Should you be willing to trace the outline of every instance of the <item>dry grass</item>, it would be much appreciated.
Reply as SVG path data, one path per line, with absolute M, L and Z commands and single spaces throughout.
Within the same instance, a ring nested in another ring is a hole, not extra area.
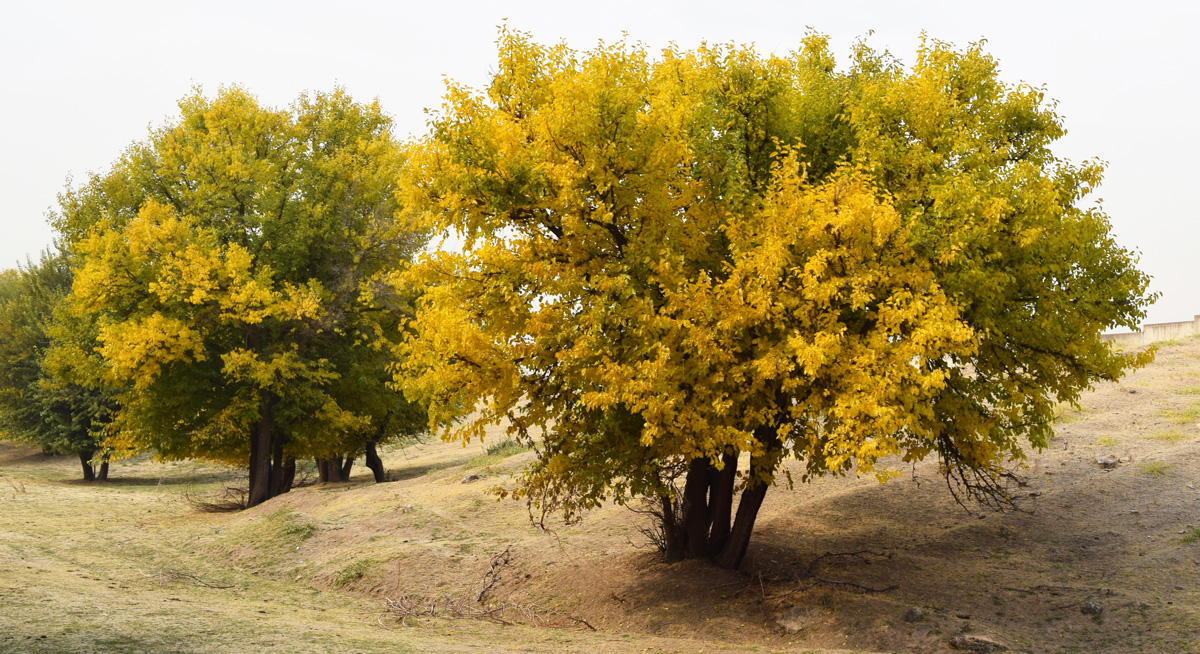
M 1077 652 L 1200 652 L 1200 531 L 1186 532 L 1200 507 L 1200 452 L 1195 426 L 1181 423 L 1163 431 L 1160 410 L 1178 410 L 1177 378 L 1200 369 L 1200 341 L 1191 340 L 1159 351 L 1159 361 L 1119 385 L 1105 384 L 1084 398 L 1078 421 L 1061 423 L 1048 450 L 1030 457 L 1029 486 L 1018 490 L 1023 513 L 975 515 L 955 507 L 930 464 L 916 466 L 917 484 L 902 479 L 881 486 L 869 478 L 832 478 L 769 492 L 743 572 L 720 571 L 694 561 L 667 567 L 636 546 L 642 518 L 618 506 L 600 508 L 579 525 L 555 527 L 549 535 L 532 527 L 522 505 L 485 494 L 491 486 L 508 486 L 531 453 L 504 444 L 498 432 L 483 446 L 434 443 L 384 454 L 393 483 L 373 484 L 361 468 L 350 484 L 305 487 L 248 511 L 226 514 L 199 513 L 178 498 L 189 480 L 198 492 L 216 492 L 233 479 L 230 471 L 187 464 L 122 463 L 113 468 L 114 484 L 96 486 L 70 481 L 71 463 L 0 449 L 0 475 L 25 484 L 27 493 L 5 493 L 0 511 L 0 633 L 22 639 L 15 651 L 180 651 L 233 652 L 252 642 L 259 650 L 365 651 L 852 651 L 940 653 L 959 629 L 996 636 L 1018 652 L 1066 654 Z M 792 606 L 808 615 L 808 628 L 790 636 L 777 631 L 773 620 Z M 1093 459 L 1117 444 L 1135 463 L 1102 472 Z M 1092 596 L 1105 604 L 1104 621 L 1092 621 L 1078 607 Z M 909 606 L 924 607 L 926 619 L 914 625 L 902 619 Z M 883 556 L 823 557 L 826 553 L 865 551 Z M 507 550 L 512 556 L 492 577 L 497 555 Z M 479 471 L 488 477 L 464 485 L 463 476 Z

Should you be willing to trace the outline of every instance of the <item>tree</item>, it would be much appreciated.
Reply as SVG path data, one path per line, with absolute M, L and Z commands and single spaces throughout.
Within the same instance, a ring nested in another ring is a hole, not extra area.
M 79 457 L 85 481 L 107 480 L 109 454 L 99 443 L 103 429 L 110 419 L 116 404 L 103 391 L 86 387 L 63 377 L 50 353 L 53 339 L 65 326 L 61 321 L 70 320 L 63 308 L 63 300 L 70 291 L 72 275 L 63 255 L 46 251 L 37 262 L 28 262 L 23 268 L 0 271 L 0 421 L 3 431 L 0 436 L 36 445 L 49 454 L 74 454 Z
M 122 407 L 115 419 L 112 444 L 149 448 L 165 459 L 197 458 L 249 465 L 249 506 L 290 490 L 297 457 L 342 458 L 423 428 L 424 414 L 388 383 L 402 314 L 410 299 L 397 295 L 387 280 L 425 244 L 423 234 L 396 220 L 395 186 L 402 153 L 378 104 L 356 104 L 343 91 L 302 97 L 287 110 L 268 110 L 244 90 L 230 87 L 210 99 L 198 92 L 180 101 L 180 118 L 129 149 L 111 170 L 64 194 L 54 223 L 81 261 L 70 299 L 76 311 L 97 321 L 98 382 L 116 388 Z
M 1147 357 L 1113 351 L 1098 336 L 1109 325 L 1136 326 L 1151 299 L 1134 256 L 1113 242 L 1103 211 L 1082 201 L 1100 183 L 1101 164 L 1064 162 L 1049 149 L 1064 128 L 1040 90 L 1000 82 L 996 62 L 975 46 L 961 52 L 941 42 L 925 42 L 911 70 L 859 43 L 846 70 L 838 71 L 825 38 L 813 34 L 788 58 L 758 56 L 751 48 L 705 46 L 689 53 L 670 48 L 653 60 L 643 48 L 619 44 L 584 53 L 536 44 L 523 34 L 502 31 L 498 71 L 483 93 L 452 85 L 419 154 L 414 153 L 408 210 L 465 239 L 461 252 L 434 252 L 413 270 L 430 288 L 421 303 L 406 365 L 405 387 L 430 403 L 431 418 L 452 438 L 481 438 L 483 425 L 508 417 L 515 437 L 537 444 L 538 458 L 513 492 L 544 512 L 561 509 L 569 520 L 603 501 L 649 498 L 661 522 L 668 558 L 709 557 L 724 567 L 741 565 L 761 502 L 786 457 L 802 461 L 805 479 L 826 474 L 873 473 L 882 481 L 897 475 L 899 465 L 937 455 L 954 491 L 988 502 L 1005 501 L 1003 483 L 1028 446 L 1045 447 L 1057 402 L 1074 402 L 1094 380 L 1112 380 Z M 463 423 L 454 420 L 476 405 L 482 409 Z

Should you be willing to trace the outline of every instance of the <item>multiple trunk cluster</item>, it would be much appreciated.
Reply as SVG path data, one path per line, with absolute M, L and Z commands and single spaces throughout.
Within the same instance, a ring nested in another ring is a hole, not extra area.
M 255 506 L 269 499 L 290 491 L 295 482 L 297 465 L 295 458 L 285 456 L 286 435 L 280 433 L 274 426 L 272 414 L 273 401 L 269 394 L 264 394 L 260 407 L 260 420 L 251 438 L 251 453 L 249 467 L 249 488 L 247 506 Z M 339 453 L 326 458 L 315 458 L 319 482 L 323 483 L 348 481 L 356 457 Z M 377 451 L 377 440 L 384 434 L 380 429 L 375 439 L 368 441 L 365 448 L 366 464 L 372 471 L 375 482 L 382 482 L 387 479 L 383 463 Z
M 95 457 L 96 451 L 80 451 L 78 454 L 83 470 L 84 480 L 89 482 L 94 481 L 106 481 L 108 476 L 109 462 L 109 455 L 106 453 L 102 455 L 99 465 L 93 465 L 92 462 Z
M 769 485 L 767 480 L 778 464 L 781 445 L 776 429 L 769 427 L 756 429 L 755 436 L 764 447 L 762 455 L 751 457 L 749 473 L 735 515 L 733 505 L 738 459 L 738 452 L 728 451 L 722 456 L 720 469 L 707 458 L 696 458 L 689 463 L 680 502 L 668 497 L 661 497 L 663 546 L 668 562 L 690 558 L 710 558 L 721 567 L 737 570 L 745 556 L 756 519 Z

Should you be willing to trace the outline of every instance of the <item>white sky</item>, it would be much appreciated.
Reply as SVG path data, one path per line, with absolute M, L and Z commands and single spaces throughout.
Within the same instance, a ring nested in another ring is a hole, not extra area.
M 5 2 L 0 5 L 0 121 L 4 145 L 0 165 L 0 267 L 8 267 L 50 244 L 52 236 L 43 217 L 68 177 L 106 168 L 130 142 L 145 138 L 148 126 L 162 124 L 195 82 L 211 92 L 224 83 L 242 83 L 269 105 L 286 105 L 303 90 L 324 90 L 341 83 L 361 102 L 378 96 L 403 137 L 425 131 L 423 108 L 439 105 L 444 76 L 479 87 L 494 69 L 496 26 L 503 21 L 545 43 L 563 40 L 582 50 L 623 33 L 656 49 L 670 42 L 693 48 L 699 41 L 753 43 L 764 53 L 793 51 L 809 26 L 832 37 L 835 52 L 844 60 L 854 39 L 874 29 L 869 42 L 911 63 L 920 32 L 961 46 L 984 37 L 1006 80 L 1046 86 L 1070 130 L 1057 151 L 1074 161 L 1097 156 L 1110 164 L 1101 195 L 1119 243 L 1142 252 L 1142 266 L 1163 296 L 1151 310 L 1148 322 L 1185 320 L 1200 312 L 1200 221 L 1191 190 L 1200 176 L 1200 121 L 1200 51 L 1193 45 L 1200 5 L 1182 2 L 813 2 L 652 2 L 420 2 L 121 2 Z

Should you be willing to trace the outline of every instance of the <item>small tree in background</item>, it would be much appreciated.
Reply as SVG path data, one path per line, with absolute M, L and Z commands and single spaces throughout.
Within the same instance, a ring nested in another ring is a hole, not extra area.
M 1040 91 L 999 81 L 996 62 L 975 46 L 961 52 L 939 42 L 924 43 L 911 70 L 860 44 L 846 70 L 838 71 L 824 38 L 814 35 L 788 57 L 763 57 L 744 47 L 666 50 L 658 60 L 625 43 L 582 53 L 503 31 L 497 73 L 484 91 L 452 86 L 405 184 L 410 211 L 466 238 L 461 252 L 435 252 L 413 271 L 431 290 L 422 300 L 406 365 L 406 387 L 430 403 L 432 419 L 453 439 L 481 438 L 484 426 L 508 417 L 516 437 L 536 443 L 539 455 L 514 492 L 542 511 L 562 510 L 569 520 L 606 500 L 650 499 L 658 513 L 669 558 L 711 557 L 722 567 L 740 566 L 763 498 L 786 457 L 800 460 L 806 478 L 855 471 L 889 479 L 896 464 L 937 456 L 953 488 L 984 501 L 1005 501 L 1003 480 L 1028 446 L 1045 447 L 1057 402 L 1073 402 L 1096 380 L 1113 380 L 1148 357 L 1114 352 L 1099 336 L 1113 325 L 1136 327 L 1151 299 L 1134 256 L 1113 242 L 1104 213 L 1081 203 L 1100 181 L 1101 165 L 1062 161 L 1049 149 L 1064 129 Z M 455 420 L 476 405 L 483 409 L 463 424 Z
M 425 415 L 387 382 L 408 298 L 397 295 L 387 281 L 426 242 L 423 234 L 396 220 L 395 190 L 402 153 L 378 104 L 358 104 L 341 91 L 302 97 L 288 110 L 269 110 L 241 88 L 229 88 L 209 99 L 198 92 L 180 101 L 180 118 L 129 149 L 111 169 L 64 195 L 54 223 L 79 262 L 70 302 L 77 315 L 96 322 L 96 384 L 114 387 L 121 404 L 109 442 L 116 447 L 151 449 L 165 459 L 197 458 L 249 465 L 249 505 L 253 506 L 290 489 L 297 458 L 314 457 L 324 461 L 358 454 L 424 428 Z
M 0 271 L 0 436 L 38 446 L 47 454 L 74 454 L 79 457 L 85 481 L 107 480 L 109 454 L 101 444 L 102 432 L 117 405 L 105 392 L 72 381 L 48 354 L 52 348 L 52 340 L 73 327 L 60 321 L 71 321 L 63 303 L 71 288 L 72 274 L 62 254 L 44 252 L 37 262 L 29 262 L 23 268 Z

